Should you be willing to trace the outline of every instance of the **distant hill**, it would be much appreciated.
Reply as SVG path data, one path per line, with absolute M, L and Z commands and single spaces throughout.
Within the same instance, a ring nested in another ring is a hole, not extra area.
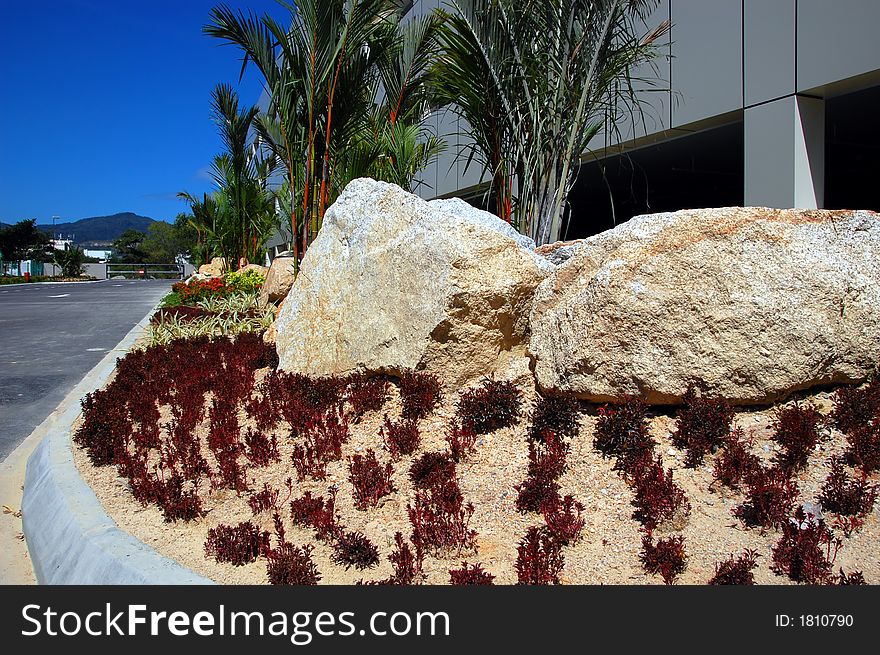
M 72 235 L 76 244 L 81 245 L 109 245 L 124 232 L 129 229 L 135 229 L 146 233 L 149 226 L 156 221 L 151 218 L 138 215 L 131 212 L 123 212 L 112 215 L 86 218 L 72 222 L 56 223 L 54 227 L 54 232 L 65 237 Z M 41 224 L 37 226 L 43 230 L 51 233 L 53 229 L 52 225 Z

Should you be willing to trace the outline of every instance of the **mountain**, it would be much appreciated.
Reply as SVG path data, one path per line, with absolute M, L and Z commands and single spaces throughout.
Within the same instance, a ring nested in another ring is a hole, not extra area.
M 124 212 L 111 215 L 86 218 L 71 222 L 56 223 L 54 227 L 55 234 L 60 234 L 65 237 L 72 236 L 77 245 L 108 245 L 128 229 L 132 229 L 147 233 L 148 226 L 157 221 L 151 218 L 138 215 L 131 212 Z M 42 224 L 37 227 L 45 231 L 53 232 L 53 225 Z

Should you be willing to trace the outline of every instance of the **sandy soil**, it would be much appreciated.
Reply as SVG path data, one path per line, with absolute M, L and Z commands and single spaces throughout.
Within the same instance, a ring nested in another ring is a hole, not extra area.
M 589 411 L 582 416 L 580 434 L 570 442 L 569 468 L 561 481 L 563 494 L 571 493 L 585 505 L 586 526 L 581 542 L 565 548 L 564 584 L 662 584 L 661 577 L 644 574 L 638 558 L 641 547 L 640 524 L 633 519 L 632 491 L 592 445 L 596 415 Z M 527 462 L 526 418 L 514 426 L 480 437 L 475 453 L 457 468 L 464 497 L 477 507 L 470 526 L 478 531 L 477 550 L 448 559 L 427 558 L 425 565 L 428 584 L 448 584 L 448 569 L 464 561 L 481 562 L 500 584 L 516 584 L 515 562 L 517 544 L 529 526 L 543 522 L 538 514 L 522 515 L 515 509 L 516 485 L 524 479 Z M 218 563 L 204 556 L 204 543 L 209 529 L 223 523 L 232 525 L 250 519 L 271 532 L 273 523 L 268 512 L 253 518 L 245 493 L 201 490 L 208 515 L 191 523 L 166 523 L 157 507 L 142 507 L 132 497 L 113 467 L 93 468 L 79 448 L 74 457 L 80 471 L 117 524 L 163 554 L 222 584 L 261 584 L 267 581 L 265 559 L 240 567 Z M 651 417 L 650 426 L 666 465 L 674 469 L 674 479 L 686 492 L 693 511 L 682 530 L 689 563 L 677 584 L 705 584 L 714 573 L 714 564 L 749 547 L 760 553 L 754 579 L 760 584 L 793 584 L 771 571 L 771 549 L 780 536 L 776 530 L 747 529 L 730 513 L 744 496 L 712 482 L 713 455 L 699 469 L 684 468 L 684 453 L 673 447 L 670 438 L 676 422 L 671 414 L 659 413 Z M 386 578 L 392 572 L 386 556 L 392 551 L 394 532 L 411 533 L 405 509 L 414 492 L 407 476 L 412 456 L 394 462 L 396 493 L 384 499 L 375 510 L 355 510 L 345 460 L 330 464 L 327 481 L 298 483 L 290 461 L 291 444 L 279 433 L 282 463 L 247 471 L 252 490 L 259 490 L 265 481 L 281 490 L 281 500 L 285 500 L 284 480 L 294 477 L 294 497 L 306 490 L 321 494 L 331 485 L 338 485 L 337 510 L 347 528 L 364 532 L 380 549 L 381 565 L 368 571 L 346 570 L 330 560 L 331 548 L 314 539 L 312 531 L 291 526 L 288 509 L 284 509 L 288 539 L 297 544 L 311 543 L 323 583 L 346 584 Z M 868 584 L 880 584 L 880 502 L 859 532 L 845 539 L 834 569 L 861 570 Z M 811 457 L 808 469 L 797 476 L 799 502 L 814 501 L 828 470 L 828 460 L 845 449 L 844 436 L 833 431 Z M 755 439 L 754 451 L 764 460 L 771 459 L 777 447 L 771 438 L 772 409 L 738 412 L 734 422 Z M 345 456 L 372 447 L 383 462 L 390 458 L 379 435 L 383 412 L 368 414 L 352 427 L 352 437 L 345 447 Z M 436 413 L 421 422 L 422 444 L 417 454 L 444 449 L 443 430 L 452 413 L 456 396 L 450 396 Z M 832 407 L 830 390 L 805 396 L 827 414 Z M 400 407 L 392 387 L 392 398 L 383 410 L 395 417 Z M 528 409 L 534 401 L 534 391 L 526 388 L 524 395 Z

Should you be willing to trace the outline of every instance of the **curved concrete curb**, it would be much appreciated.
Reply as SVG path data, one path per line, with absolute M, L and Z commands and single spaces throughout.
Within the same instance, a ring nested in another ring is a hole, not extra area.
M 85 394 L 102 387 L 113 372 L 117 359 L 127 352 L 144 330 L 155 307 L 147 315 L 83 380 L 65 399 L 56 411 L 36 430 L 45 431 L 46 435 L 28 459 L 22 502 L 22 523 L 37 581 L 45 584 L 215 584 L 209 580 L 160 555 L 150 547 L 117 527 L 104 510 L 93 491 L 78 474 L 71 451 L 71 427 L 81 412 L 80 400 Z

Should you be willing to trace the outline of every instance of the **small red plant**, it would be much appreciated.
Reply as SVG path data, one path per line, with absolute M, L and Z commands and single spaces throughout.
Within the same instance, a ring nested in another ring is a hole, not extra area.
M 862 474 L 859 478 L 853 478 L 846 474 L 843 461 L 835 457 L 831 462 L 831 471 L 821 489 L 818 499 L 824 509 L 837 514 L 846 516 L 863 517 L 870 513 L 873 508 L 878 496 L 878 486 L 868 483 L 866 474 Z
M 546 478 L 529 476 L 520 485 L 515 486 L 518 492 L 516 503 L 517 510 L 522 513 L 539 512 L 545 504 L 558 501 L 560 486 L 555 480 Z
M 594 446 L 606 458 L 617 458 L 617 469 L 628 472 L 639 458 L 653 450 L 655 443 L 648 433 L 646 406 L 640 399 L 627 396 L 619 405 L 606 405 L 598 409 L 599 417 L 595 429 Z
M 441 397 L 441 386 L 437 377 L 433 374 L 408 371 L 402 374 L 399 379 L 399 385 L 402 407 L 401 416 L 405 419 L 419 420 L 429 415 L 435 408 Z
M 560 583 L 560 575 L 564 567 L 564 559 L 561 544 L 556 541 L 548 529 L 542 526 L 532 526 L 520 541 L 517 550 L 517 559 L 515 565 L 519 585 L 547 585 Z
M 580 539 L 585 523 L 583 516 L 584 507 L 581 503 L 576 501 L 572 495 L 566 495 L 563 500 L 557 494 L 545 501 L 541 508 L 548 529 L 556 541 L 563 545 L 575 544 Z
M 724 442 L 723 450 L 715 460 L 713 475 L 716 480 L 733 489 L 738 489 L 742 483 L 746 482 L 754 473 L 760 470 L 760 459 L 751 452 L 753 441 L 744 439 L 742 429 L 737 427 Z
M 762 468 L 753 473 L 748 483 L 748 487 L 745 502 L 733 509 L 734 515 L 741 519 L 747 526 L 779 527 L 787 521 L 798 490 L 796 485 L 783 470 L 777 467 Z
M 248 500 L 249 505 L 254 516 L 255 515 L 276 508 L 279 495 L 279 491 L 270 486 L 268 483 L 264 483 L 262 490 L 251 494 Z
M 697 393 L 696 387 L 690 386 L 684 397 L 685 406 L 677 412 L 677 428 L 672 437 L 674 445 L 687 451 L 686 466 L 695 467 L 701 463 L 705 455 L 718 449 L 729 435 L 734 413 L 731 407 L 724 399 L 707 397 Z
M 760 555 L 755 551 L 747 548 L 740 556 L 730 555 L 728 559 L 715 564 L 715 575 L 709 580 L 708 585 L 755 585 L 753 571 L 757 566 L 757 559 Z
M 466 562 L 462 562 L 462 567 L 458 569 L 449 569 L 450 579 L 450 584 L 456 586 L 494 585 L 495 576 L 483 569 L 480 563 L 471 565 Z
M 448 446 L 450 455 L 453 461 L 458 462 L 467 457 L 467 455 L 474 451 L 478 434 L 471 427 L 463 427 L 457 420 L 453 419 L 450 423 L 445 436 Z
M 550 431 L 559 436 L 573 438 L 579 433 L 579 402 L 575 397 L 560 395 L 546 396 L 540 395 L 532 419 L 532 424 L 529 431 L 529 438 L 541 441 L 545 432 Z
M 277 444 L 277 438 L 273 435 L 268 435 L 264 432 L 260 431 L 255 431 L 249 427 L 244 437 L 245 455 L 251 464 L 258 467 L 266 466 L 272 462 L 280 461 Z
M 417 583 L 422 576 L 423 562 L 423 557 L 417 548 L 415 554 L 408 542 L 404 540 L 402 533 L 398 531 L 395 535 L 395 546 L 388 558 L 392 565 L 393 571 L 391 577 L 387 580 L 388 584 L 397 585 L 409 585 Z
M 407 511 L 413 530 L 411 537 L 413 543 L 420 552 L 432 552 L 439 554 L 461 553 L 465 549 L 471 549 L 475 547 L 476 531 L 469 528 L 469 521 L 475 510 L 472 503 L 465 504 L 463 496 L 456 480 L 452 479 L 423 490 L 416 491 L 413 502 L 407 506 Z
M 377 547 L 361 532 L 347 532 L 340 535 L 333 546 L 332 561 L 344 566 L 346 570 L 353 566 L 361 570 L 377 566 L 379 562 L 379 555 Z
M 778 574 L 787 576 L 795 581 L 810 584 L 825 584 L 830 581 L 832 574 L 832 567 L 841 543 L 826 526 L 824 520 L 807 513 L 799 505 L 792 519 L 781 524 L 783 533 L 779 541 L 773 549 L 773 565 L 771 569 Z
M 343 398 L 350 405 L 352 421 L 357 422 L 366 412 L 378 411 L 383 407 L 388 398 L 387 390 L 388 386 L 388 378 L 382 375 L 370 376 L 364 373 L 353 373 L 346 379 L 347 387 Z
M 204 515 L 204 509 L 196 487 L 186 489 L 183 477 L 176 472 L 164 480 L 157 483 L 156 501 L 162 512 L 166 522 L 187 521 L 194 520 Z
M 311 492 L 307 491 L 300 497 L 291 501 L 291 517 L 294 524 L 313 528 L 318 539 L 327 542 L 334 540 L 343 531 L 335 512 L 336 489 L 331 487 L 330 496 L 326 501 L 323 497 L 313 497 Z
M 777 410 L 773 424 L 775 432 L 773 438 L 782 448 L 782 452 L 777 454 L 776 461 L 780 467 L 789 472 L 793 472 L 804 469 L 807 465 L 809 457 L 817 445 L 820 438 L 820 428 L 823 424 L 824 418 L 815 407 L 807 405 L 803 406 L 797 403 Z
M 880 470 L 880 419 L 876 419 L 873 423 L 852 429 L 847 435 L 848 447 L 845 454 L 849 462 L 861 468 L 864 473 L 869 473 Z
M 313 546 L 307 545 L 301 548 L 289 543 L 282 543 L 278 548 L 270 551 L 268 555 L 267 576 L 271 585 L 289 585 L 312 586 L 317 585 L 322 577 L 311 557 Z
M 486 379 L 478 386 L 467 390 L 462 393 L 457 404 L 457 416 L 463 428 L 471 430 L 477 434 L 485 434 L 506 426 L 513 425 L 519 418 L 521 411 L 521 394 L 513 382 Z
M 645 467 L 636 478 L 634 482 L 635 497 L 632 504 L 636 507 L 633 517 L 644 525 L 647 530 L 652 530 L 666 522 L 677 524 L 681 523 L 690 513 L 691 507 L 683 490 L 674 482 L 671 469 L 664 469 L 662 459 L 659 455 L 650 465 Z
M 413 454 L 418 448 L 421 440 L 421 436 L 416 419 L 402 419 L 396 422 L 391 421 L 386 413 L 384 420 L 384 425 L 380 429 L 380 433 L 387 448 L 394 459 Z
M 684 546 L 684 538 L 680 536 L 674 536 L 659 540 L 654 545 L 652 536 L 650 532 L 643 536 L 640 559 L 646 572 L 650 574 L 660 574 L 667 586 L 674 583 L 675 578 L 682 574 L 686 567 L 687 557 Z
M 426 453 L 413 461 L 409 471 L 409 478 L 416 489 L 427 489 L 436 485 L 441 485 L 455 479 L 456 471 L 455 463 L 449 454 L 435 451 Z
M 206 557 L 213 557 L 217 562 L 228 563 L 239 566 L 255 561 L 262 554 L 266 554 L 270 549 L 270 534 L 266 531 L 262 531 L 248 520 L 234 527 L 222 524 L 209 530 L 208 537 L 204 545 Z
M 349 460 L 349 477 L 354 489 L 355 506 L 360 510 L 365 510 L 378 504 L 379 499 L 397 490 L 392 482 L 393 470 L 392 464 L 388 463 L 383 467 L 377 459 L 373 450 L 369 448 L 365 454 L 355 454 Z
M 880 375 L 875 373 L 867 385 L 860 387 L 841 387 L 835 392 L 834 401 L 834 407 L 831 417 L 836 427 L 842 432 L 848 434 L 856 430 L 865 428 L 880 417 Z
M 568 447 L 559 436 L 552 432 L 546 430 L 541 441 L 529 440 L 529 459 L 528 474 L 525 480 L 516 487 L 518 493 L 516 505 L 519 512 L 541 512 L 545 504 L 559 501 L 559 492 L 560 486 L 557 481 L 562 476 L 566 469 L 566 459 Z
M 836 584 L 842 586 L 863 586 L 867 584 L 861 571 L 854 571 L 849 574 L 846 574 L 841 567 L 838 576 L 836 580 Z

